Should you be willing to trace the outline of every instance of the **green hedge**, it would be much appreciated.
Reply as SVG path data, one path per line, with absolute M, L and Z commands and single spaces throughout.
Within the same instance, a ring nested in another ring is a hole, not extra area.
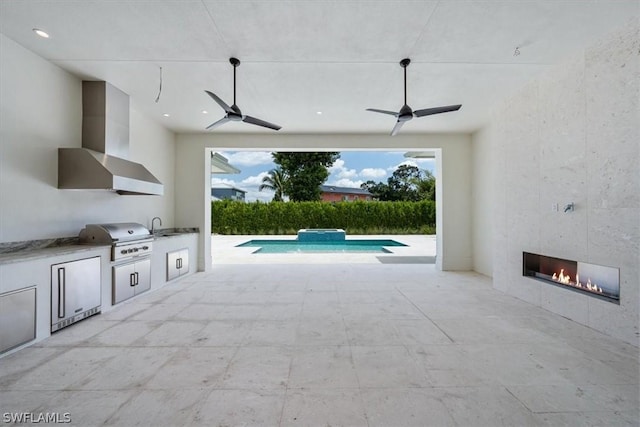
M 255 234 L 259 235 L 278 234 L 296 234 L 299 229 L 310 228 L 342 228 L 349 234 L 435 234 L 435 202 L 429 200 L 417 202 L 340 202 L 336 203 L 316 202 L 275 202 L 265 203 L 257 202 L 247 203 L 225 200 L 212 202 L 212 232 L 220 234 Z

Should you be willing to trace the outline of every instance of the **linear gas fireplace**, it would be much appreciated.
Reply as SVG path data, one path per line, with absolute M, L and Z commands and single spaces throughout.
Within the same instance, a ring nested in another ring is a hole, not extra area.
M 620 294 L 619 269 L 600 265 L 545 256 L 531 253 L 523 252 L 523 275 L 537 279 L 553 285 L 619 304 Z

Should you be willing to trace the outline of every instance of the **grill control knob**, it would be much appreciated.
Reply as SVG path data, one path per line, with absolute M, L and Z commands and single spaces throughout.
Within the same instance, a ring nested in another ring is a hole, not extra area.
M 127 252 L 126 248 L 125 250 L 124 248 L 122 251 L 121 249 L 121 254 L 126 254 Z
M 128 253 L 132 253 L 133 251 L 133 249 L 128 249 L 127 251 Z
M 139 249 L 138 248 L 134 248 L 133 251 L 134 252 L 138 252 Z
M 148 246 L 144 246 L 143 245 L 142 250 L 147 250 L 150 248 Z

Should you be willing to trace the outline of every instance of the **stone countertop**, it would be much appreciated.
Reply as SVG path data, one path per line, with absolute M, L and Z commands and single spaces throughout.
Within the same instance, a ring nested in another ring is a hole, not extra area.
M 0 265 L 31 260 L 48 258 L 67 254 L 78 253 L 93 251 L 97 249 L 110 249 L 111 245 L 90 245 L 71 244 L 67 245 L 26 248 L 11 252 L 0 253 Z
M 66 237 L 64 238 L 57 238 L 14 242 L 0 243 L 0 265 L 38 259 L 48 258 L 67 254 L 87 252 L 99 249 L 111 249 L 111 244 L 95 245 L 79 244 L 78 237 Z M 199 228 L 169 228 L 159 230 L 153 237 L 157 240 L 182 236 L 190 234 L 199 233 Z
M 195 234 L 199 233 L 198 228 L 169 228 L 165 229 L 160 229 L 154 232 L 153 236 L 155 240 L 157 240 L 169 238 L 178 237 L 190 234 Z

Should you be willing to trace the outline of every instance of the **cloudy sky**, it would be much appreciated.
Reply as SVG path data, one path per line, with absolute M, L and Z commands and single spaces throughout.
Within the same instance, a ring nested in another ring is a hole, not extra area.
M 325 184 L 338 186 L 359 188 L 361 183 L 371 180 L 378 182 L 386 182 L 387 179 L 400 164 L 410 164 L 433 172 L 434 164 L 433 159 L 406 159 L 403 152 L 358 152 L 348 151 L 343 153 L 330 170 L 331 174 Z M 258 188 L 262 183 L 262 179 L 272 169 L 276 167 L 272 160 L 271 153 L 264 151 L 244 151 L 234 152 L 228 151 L 219 153 L 227 158 L 230 164 L 241 170 L 241 174 L 216 174 L 212 179 L 212 185 L 224 183 L 246 191 L 246 201 L 253 201 L 258 200 L 267 202 L 271 200 L 274 192 L 265 191 L 259 192 Z

